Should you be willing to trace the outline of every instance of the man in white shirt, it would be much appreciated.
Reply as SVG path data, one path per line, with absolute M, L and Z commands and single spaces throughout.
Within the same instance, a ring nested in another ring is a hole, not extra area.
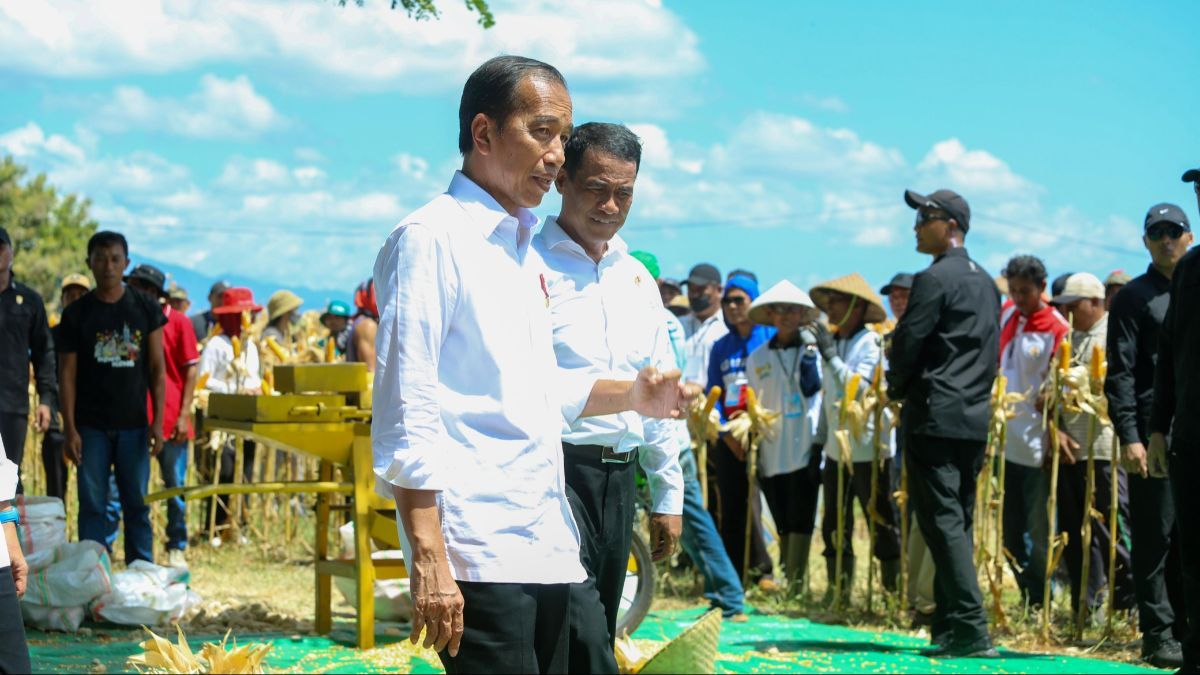
M 691 388 L 680 386 L 677 372 L 664 375 L 647 367 L 631 382 L 610 380 L 599 370 L 560 371 L 554 359 L 548 291 L 541 259 L 529 246 L 537 219 L 529 209 L 539 204 L 556 179 L 572 124 L 572 104 L 563 76 L 552 66 L 523 57 L 501 56 L 484 63 L 467 79 L 459 109 L 459 148 L 465 159 L 446 192 L 402 220 L 386 241 L 373 269 L 379 308 L 372 436 L 375 472 L 396 501 L 414 603 L 412 642 L 425 630 L 425 645 L 437 649 L 447 672 L 566 672 L 569 585 L 586 579 L 579 557 L 579 536 L 567 501 L 560 443 L 563 426 L 582 416 L 613 414 L 629 410 L 653 417 L 680 417 Z
M 683 380 L 703 385 L 707 382 L 708 365 L 713 345 L 729 332 L 721 308 L 723 293 L 722 277 L 718 269 L 710 264 L 702 263 L 693 267 L 684 283 L 687 287 L 689 304 L 693 313 L 681 319 L 686 335 L 687 363 Z
M 558 368 L 583 372 L 596 370 L 631 379 L 644 367 L 673 369 L 675 360 L 662 316 L 663 306 L 655 281 L 618 233 L 630 212 L 641 155 L 641 141 L 627 128 L 617 124 L 589 123 L 576 128 L 566 146 L 564 167 L 555 183 L 563 199 L 559 216 L 549 218 L 531 245 L 544 261 Z M 567 493 L 581 538 L 581 557 L 588 579 L 571 587 L 569 662 L 570 672 L 617 673 L 614 648 L 617 613 L 627 573 L 635 506 L 636 478 L 635 458 L 639 460 L 650 482 L 653 509 L 650 521 L 651 544 L 656 561 L 669 555 L 680 533 L 683 493 L 678 442 L 669 423 L 628 413 L 576 420 L 563 435 Z

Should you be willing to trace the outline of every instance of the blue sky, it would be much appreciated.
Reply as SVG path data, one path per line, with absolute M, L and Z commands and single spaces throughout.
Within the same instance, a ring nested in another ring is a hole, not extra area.
M 927 262 L 912 250 L 911 213 L 901 202 L 902 189 L 951 187 L 965 194 L 975 213 L 968 247 L 992 271 L 1018 251 L 1041 254 L 1054 272 L 1140 270 L 1147 262 L 1139 240 L 1141 216 L 1156 201 L 1175 201 L 1197 218 L 1195 200 L 1178 175 L 1200 162 L 1199 2 L 845 3 L 495 0 L 496 28 L 482 30 L 457 1 L 444 0 L 441 20 L 415 23 L 376 0 L 361 9 L 322 0 L 57 1 L 0 0 L 0 149 L 71 190 L 90 196 L 101 225 L 129 234 L 135 253 L 210 275 L 255 276 L 280 285 L 350 289 L 368 275 L 376 250 L 396 220 L 444 188 L 455 166 L 456 104 L 467 73 L 497 53 L 521 53 L 557 64 L 571 83 L 577 120 L 624 121 L 643 137 L 646 155 L 625 237 L 634 247 L 654 251 L 667 275 L 682 276 L 694 261 L 756 270 L 765 285 L 786 277 L 804 286 L 856 270 L 880 284 L 897 269 L 917 270 Z M 547 199 L 539 213 L 554 214 L 557 200 Z

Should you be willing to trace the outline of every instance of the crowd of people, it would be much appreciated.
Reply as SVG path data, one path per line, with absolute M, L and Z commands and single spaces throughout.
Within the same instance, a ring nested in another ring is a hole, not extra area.
M 268 394 L 275 349 L 365 363 L 375 374 L 372 436 L 376 473 L 395 501 L 414 599 L 412 638 L 438 650 L 447 671 L 618 672 L 613 649 L 634 524 L 637 473 L 648 478 L 652 556 L 663 561 L 679 543 L 703 579 L 705 598 L 730 621 L 745 621 L 745 582 L 769 592 L 805 588 L 818 513 L 829 604 L 845 604 L 855 580 L 854 502 L 864 514 L 883 589 L 895 593 L 905 580 L 913 623 L 930 627 L 932 657 L 995 657 L 974 560 L 975 483 L 987 460 L 1003 464 L 1003 540 L 1023 602 L 1032 609 L 1049 601 L 1050 529 L 1069 533 L 1063 557 L 1075 610 L 1093 614 L 1107 599 L 1138 616 L 1144 659 L 1157 666 L 1195 670 L 1200 663 L 1200 540 L 1182 521 L 1199 509 L 1180 477 L 1196 468 L 1199 264 L 1187 215 L 1175 204 L 1156 204 L 1146 215 L 1141 238 L 1152 262 L 1141 277 L 1073 271 L 1051 281 L 1042 259 L 1015 256 L 995 278 L 966 253 L 972 217 L 966 198 L 950 190 L 906 193 L 918 250 L 932 259 L 925 271 L 898 273 L 877 292 L 858 271 L 803 289 L 785 280 L 764 288 L 753 271 L 696 264 L 684 280 L 665 279 L 653 253 L 631 250 L 619 233 L 632 209 L 642 143 L 623 125 L 592 122 L 575 127 L 566 80 L 548 63 L 502 56 L 479 66 L 463 89 L 458 146 L 464 160 L 446 192 L 404 219 L 384 242 L 372 274 L 348 303 L 333 300 L 319 316 L 322 336 L 300 331 L 302 298 L 281 289 L 262 308 L 249 289 L 219 282 L 210 288 L 207 310 L 188 317 L 189 296 L 151 265 L 129 266 L 128 243 L 118 232 L 98 232 L 87 244 L 88 275 L 67 274 L 61 285 L 61 320 L 53 326 L 40 296 L 13 276 L 12 239 L 0 228 L 0 434 L 8 460 L 20 466 L 29 424 L 43 433 L 47 492 L 66 499 L 66 462 L 77 467 L 79 536 L 112 546 L 122 519 L 126 562 L 155 559 L 146 493 L 152 457 L 168 487 L 182 485 L 197 425 L 193 402 L 203 392 Z M 1057 372 L 1101 372 L 1106 361 L 1105 411 L 1068 409 L 1052 401 Z M 167 563 L 186 566 L 187 531 L 183 499 L 168 505 Z M 1013 402 L 1000 457 L 988 453 L 998 380 Z M 232 482 L 236 447 L 228 439 L 201 471 Z M 531 212 L 553 188 L 563 196 L 560 212 L 542 222 Z M 762 500 L 779 536 L 779 577 L 767 547 Z M 219 544 L 232 515 L 221 502 L 214 530 L 196 536 Z M 1093 535 L 1086 551 L 1076 534 L 1090 517 Z M 1200 200 L 1200 169 L 1184 174 Z M 1115 506 L 1119 521 L 1092 518 Z M 1118 550 L 1108 589 L 1110 542 Z M 751 436 L 733 431 L 751 419 Z

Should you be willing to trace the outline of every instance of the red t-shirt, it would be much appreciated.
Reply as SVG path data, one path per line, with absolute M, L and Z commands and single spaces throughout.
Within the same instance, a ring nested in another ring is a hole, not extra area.
M 163 329 L 163 340 L 165 375 L 165 392 L 163 433 L 167 438 L 171 436 L 181 411 L 183 391 L 186 381 L 186 373 L 189 366 L 198 363 L 199 355 L 193 326 L 190 320 L 183 314 L 167 305 L 163 307 L 167 322 Z M 149 412 L 148 416 L 153 424 L 153 400 L 148 396 L 147 403 Z M 189 426 L 189 438 L 194 437 L 194 431 Z

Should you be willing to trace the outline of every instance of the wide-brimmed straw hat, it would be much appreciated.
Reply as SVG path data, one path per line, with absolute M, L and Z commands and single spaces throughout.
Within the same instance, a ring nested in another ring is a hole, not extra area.
M 302 307 L 303 301 L 300 297 L 288 290 L 279 290 L 270 297 L 267 307 L 268 311 L 268 322 L 273 322 L 280 317 L 289 312 Z
M 863 321 L 868 324 L 885 322 L 887 316 L 882 300 L 867 281 L 857 272 L 819 284 L 810 290 L 810 294 L 816 306 L 828 315 L 828 306 L 831 293 L 838 292 L 858 298 L 866 303 L 866 310 Z
M 809 323 L 815 320 L 818 314 L 818 310 L 809 294 L 785 279 L 773 286 L 757 298 L 751 305 L 748 312 L 749 319 L 757 324 L 774 325 L 769 309 L 769 305 L 797 305 L 802 307 L 806 310 L 802 323 Z

